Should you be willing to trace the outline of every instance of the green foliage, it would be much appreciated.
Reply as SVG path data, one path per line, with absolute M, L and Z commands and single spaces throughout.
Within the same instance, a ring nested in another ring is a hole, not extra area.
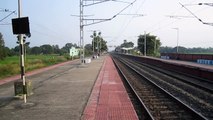
M 40 46 L 41 50 L 42 53 L 45 54 L 53 54 L 53 49 L 51 45 L 48 44 Z
M 4 41 L 3 36 L 0 32 L 0 60 L 3 60 L 6 56 L 4 46 Z
M 85 56 L 91 56 L 93 54 L 92 45 L 90 44 L 86 44 L 84 48 L 85 48 Z
M 34 46 L 36 47 L 31 48 L 31 54 L 37 55 L 41 54 L 42 51 L 40 47 Z
M 124 40 L 124 43 L 119 46 L 127 48 L 134 47 L 134 43 L 132 42 L 127 42 L 127 40 Z
M 108 51 L 107 42 L 108 41 L 104 41 L 102 38 L 101 45 L 101 51 L 103 52 L 104 51 Z
M 90 36 L 92 39 L 92 45 L 91 43 L 92 47 L 91 45 L 92 49 L 93 51 L 94 49 L 94 52 L 98 53 L 100 51 L 101 52 L 109 50 L 108 49 L 106 43 L 107 43 L 101 36 L 101 32 L 98 33 L 98 36 L 95 30 L 93 33 L 94 34 Z
M 66 43 L 64 47 L 62 47 L 61 52 L 61 54 L 64 54 L 69 53 L 69 52 L 72 46 L 73 47 L 77 47 L 77 45 L 75 44 L 70 43 Z
M 1 72 L 0 76 L 0 79 L 5 77 L 19 73 L 20 73 L 19 62 L 19 57 L 17 56 L 11 56 L 13 57 L 8 57 L 3 60 L 0 61 L 0 74 Z
M 0 67 L 0 71 L 1 75 L 0 73 L 0 79 L 6 77 L 16 74 L 20 73 L 20 70 L 18 65 L 16 64 L 9 64 L 7 65 L 1 65 Z
M 146 35 L 146 54 L 148 55 L 155 56 L 159 55 L 159 49 L 161 45 L 161 43 L 159 39 L 156 38 L 158 37 L 153 35 L 147 34 Z M 144 35 L 140 35 L 138 39 L 138 48 L 140 51 L 140 52 L 144 54 L 145 51 L 144 50 L 145 37 Z
M 63 56 L 55 55 L 28 55 L 26 60 L 25 65 L 26 72 L 29 71 L 40 68 L 51 65 L 66 61 L 68 60 Z M 8 57 L 3 60 L 0 61 L 0 79 L 13 75 L 18 74 L 20 73 L 19 60 L 19 56 L 11 56 L 13 57 Z
M 65 59 L 66 58 L 68 60 L 72 59 L 71 58 L 71 56 L 67 53 L 63 55 Z

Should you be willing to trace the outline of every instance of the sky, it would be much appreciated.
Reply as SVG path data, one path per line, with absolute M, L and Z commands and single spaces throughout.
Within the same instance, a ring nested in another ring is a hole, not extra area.
M 199 3 L 213 3 L 213 0 L 135 0 L 117 0 L 115 1 L 109 1 L 98 4 L 83 7 L 84 11 L 85 19 L 108 19 L 113 17 L 114 15 L 118 14 L 116 17 L 109 21 L 87 26 L 84 27 L 84 43 L 87 44 L 92 42 L 90 36 L 94 30 L 101 31 L 102 35 L 108 46 L 116 46 L 122 44 L 124 40 L 131 41 L 137 46 L 137 42 L 138 36 L 144 34 L 145 32 L 156 36 L 161 42 L 163 46 L 167 46 L 174 47 L 178 45 L 189 48 L 198 47 L 213 47 L 213 26 L 203 24 L 188 11 L 179 4 L 182 4 L 195 15 L 204 22 L 209 23 L 213 23 L 213 6 L 203 5 L 196 5 Z M 79 20 L 79 0 L 22 0 L 21 4 L 22 12 L 21 16 L 24 17 L 29 16 L 31 37 L 27 39 L 31 47 L 35 46 L 39 46 L 44 44 L 57 45 L 61 48 L 67 43 L 74 43 L 79 44 L 80 39 Z M 6 47 L 12 48 L 16 46 L 17 37 L 12 32 L 11 18 L 17 18 L 17 14 L 13 14 L 1 21 L 4 17 L 10 14 L 10 12 L 3 12 L 4 8 L 10 11 L 18 11 L 18 0 L 0 0 L 0 31 L 3 35 Z M 135 2 L 119 14 L 117 13 L 134 1 Z M 92 22 L 84 20 L 84 25 Z M 88 1 L 83 4 L 93 3 Z

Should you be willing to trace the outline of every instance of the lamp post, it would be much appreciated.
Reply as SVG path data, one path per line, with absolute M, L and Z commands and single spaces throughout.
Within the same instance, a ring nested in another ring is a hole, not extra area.
M 172 28 L 176 30 L 177 30 L 177 42 L 176 53 L 178 53 L 179 41 L 179 28 Z

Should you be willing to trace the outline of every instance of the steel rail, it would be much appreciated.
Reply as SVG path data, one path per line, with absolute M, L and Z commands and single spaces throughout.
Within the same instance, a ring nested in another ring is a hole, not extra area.
M 123 77 L 125 81 L 130 88 L 130 89 L 133 93 L 136 98 L 140 101 L 140 103 L 143 107 L 145 114 L 144 118 L 148 120 L 155 120 L 151 113 L 150 114 L 149 110 L 144 103 L 137 93 L 134 89 L 132 85 L 130 83 L 128 79 L 123 72 L 113 57 L 112 58 L 112 59 L 115 64 L 115 66 L 116 66 Z
M 120 59 L 117 59 L 121 62 L 136 73 L 146 80 L 160 90 L 164 93 L 172 99 L 170 100 L 172 100 L 180 105 L 186 110 L 190 113 L 192 114 L 192 116 L 198 119 L 202 119 L 207 120 L 207 118 L 203 116 L 203 115 L 199 113 L 189 106 L 176 97 L 171 94 L 161 87 L 151 80 L 145 76 L 143 75 L 134 68 L 130 66 L 127 62 L 125 62 Z
M 201 89 L 208 92 L 213 93 L 213 88 L 209 88 L 206 86 L 196 83 L 195 82 L 186 80 L 178 76 L 172 74 L 171 75 L 171 71 L 167 70 L 164 70 L 160 68 L 158 68 L 154 66 L 149 65 L 145 63 L 137 62 L 139 61 L 134 61 L 135 63 L 149 68 L 158 72 L 162 73 L 166 75 L 177 79 L 185 83 L 187 83 L 191 85 Z M 195 79 L 200 82 L 201 82 L 201 80 L 197 78 Z M 182 75 L 186 77 L 189 77 L 184 75 L 184 74 L 181 74 Z M 206 82 L 210 83 L 208 81 L 204 81 Z M 177 73 L 173 71 L 172 72 Z M 179 74 L 181 73 L 179 73 L 177 74 Z

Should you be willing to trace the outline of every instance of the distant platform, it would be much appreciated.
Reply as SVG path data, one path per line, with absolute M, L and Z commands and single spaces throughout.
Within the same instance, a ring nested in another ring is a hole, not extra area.
M 177 64 L 187 66 L 195 67 L 208 71 L 212 71 L 213 73 L 213 65 L 200 64 L 195 62 L 183 61 L 178 60 L 166 59 L 157 58 L 151 57 L 146 56 L 145 58 L 157 59 L 158 60 L 170 63 L 175 64 Z

